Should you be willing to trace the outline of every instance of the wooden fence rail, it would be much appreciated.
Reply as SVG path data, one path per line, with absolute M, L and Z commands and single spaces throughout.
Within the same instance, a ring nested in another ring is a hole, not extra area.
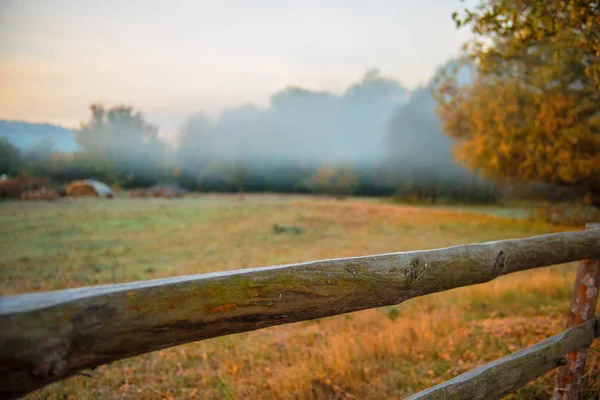
M 404 400 L 436 400 L 441 399 L 480 400 L 489 400 L 500 399 L 522 387 L 526 384 L 547 372 L 567 363 L 566 354 L 584 346 L 590 345 L 594 339 L 600 336 L 600 319 L 594 318 L 523 350 L 517 352 L 480 367 L 473 369 L 450 380 L 409 397 Z
M 529 238 L 464 245 L 441 249 L 319 261 L 297 264 L 222 272 L 121 284 L 81 288 L 0 298 L 0 399 L 17 397 L 83 370 L 140 354 L 188 342 L 281 324 L 335 315 L 370 308 L 400 303 L 411 298 L 458 287 L 490 281 L 498 276 L 528 269 L 585 259 L 600 259 L 600 228 L 584 231 L 558 233 Z M 564 350 L 589 340 L 589 328 L 579 328 L 547 345 Z

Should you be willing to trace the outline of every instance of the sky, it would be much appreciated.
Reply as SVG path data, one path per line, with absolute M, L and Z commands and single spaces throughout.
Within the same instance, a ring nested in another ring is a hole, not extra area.
M 266 107 L 272 94 L 292 85 L 314 90 L 324 90 L 340 93 L 363 76 L 367 69 L 378 68 L 384 76 L 395 78 L 412 90 L 430 79 L 436 67 L 458 54 L 460 46 L 471 37 L 468 29 L 456 30 L 451 13 L 474 5 L 474 1 L 446 0 L 220 0 L 177 1 L 139 0 L 71 0 L 0 0 L 0 119 L 48 122 L 74 128 L 89 118 L 89 103 L 101 102 L 108 106 L 127 103 L 141 110 L 149 121 L 159 126 L 164 136 L 176 132 L 187 117 L 200 111 L 216 116 L 225 108 L 251 103 Z

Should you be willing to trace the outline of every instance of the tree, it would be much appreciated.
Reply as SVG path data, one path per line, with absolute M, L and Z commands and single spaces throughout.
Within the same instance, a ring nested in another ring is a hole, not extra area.
M 580 187 L 587 191 L 596 206 L 600 206 L 600 77 L 600 8 L 597 3 L 586 1 L 557 1 L 485 0 L 473 11 L 468 9 L 462 18 L 455 13 L 454 18 L 459 26 L 471 26 L 476 38 L 465 47 L 467 56 L 475 60 L 477 67 L 477 76 L 472 83 L 460 85 L 452 75 L 440 75 L 435 93 L 445 133 L 455 139 L 455 154 L 462 163 L 473 170 L 478 170 L 488 177 L 500 180 L 528 182 L 542 182 L 560 185 Z
M 520 0 L 482 0 L 475 10 L 465 10 L 465 15 L 461 18 L 456 12 L 452 15 L 458 27 L 469 25 L 476 37 L 466 46 L 467 52 L 477 60 L 484 74 L 504 72 L 518 68 L 520 74 L 528 72 L 529 78 L 536 78 L 538 84 L 550 83 L 554 80 L 577 82 L 585 76 L 586 85 L 600 89 L 600 6 L 598 2 L 587 0 L 554 1 L 536 0 L 528 1 Z
M 0 140 L 0 174 L 5 174 L 14 175 L 20 172 L 24 162 L 23 156 L 17 147 L 10 143 L 10 142 L 7 138 L 1 137 Z
M 213 125 L 209 118 L 199 113 L 187 119 L 181 131 L 179 139 L 179 144 L 177 152 L 177 165 L 183 172 L 197 177 L 205 167 L 211 163 L 215 157 L 215 141 L 219 139 L 215 137 Z
M 93 104 L 90 108 L 92 116 L 89 122 L 83 123 L 77 134 L 77 140 L 88 158 L 95 161 L 96 166 L 103 164 L 103 160 L 113 169 L 121 182 L 126 186 L 143 186 L 152 184 L 165 178 L 168 174 L 168 147 L 158 136 L 158 128 L 146 122 L 142 114 L 134 111 L 132 107 L 124 106 L 117 106 L 107 110 L 101 104 Z
M 355 173 L 351 168 L 346 166 L 334 167 L 327 165 L 323 165 L 315 171 L 313 175 L 304 182 L 305 187 L 314 193 L 325 193 L 332 194 L 340 198 L 350 195 L 355 191 L 359 183 Z
M 244 194 L 244 186 L 247 180 L 248 180 L 249 172 L 246 166 L 241 162 L 235 162 L 229 169 L 228 177 L 227 179 L 230 184 L 234 186 L 238 193 L 242 195 Z

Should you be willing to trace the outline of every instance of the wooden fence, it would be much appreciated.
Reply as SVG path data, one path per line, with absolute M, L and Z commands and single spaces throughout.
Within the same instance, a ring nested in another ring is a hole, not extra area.
M 587 230 L 552 234 L 522 239 L 464 245 L 434 250 L 397 253 L 195 275 L 172 278 L 4 297 L 0 297 L 0 398 L 15 398 L 81 371 L 117 360 L 188 342 L 276 325 L 336 315 L 376 307 L 398 304 L 415 297 L 492 280 L 499 276 L 534 268 L 575 261 L 600 259 L 600 225 L 590 224 Z M 595 318 L 595 312 L 600 266 L 598 261 L 584 261 L 580 264 L 569 320 L 573 327 L 540 343 L 478 368 L 410 397 L 416 399 L 498 399 L 516 390 L 546 372 L 562 365 L 555 393 L 557 399 L 576 399 L 585 363 L 586 349 L 600 333 L 599 320 Z

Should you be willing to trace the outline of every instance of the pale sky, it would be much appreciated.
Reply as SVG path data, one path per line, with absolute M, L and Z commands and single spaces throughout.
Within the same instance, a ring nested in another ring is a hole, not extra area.
M 460 47 L 471 35 L 467 29 L 456 30 L 451 13 L 473 5 L 474 1 L 444 0 L 228 0 L 186 1 L 132 0 L 51 0 L 0 0 L 0 118 L 55 123 L 74 128 L 89 117 L 88 105 L 93 102 L 101 102 L 108 106 L 127 103 L 143 111 L 149 121 L 160 126 L 163 134 L 175 132 L 187 117 L 201 110 L 216 116 L 223 108 L 250 103 L 266 106 L 272 94 L 291 85 L 339 93 L 363 76 L 368 68 L 378 68 L 384 76 L 393 77 L 411 89 L 428 81 L 438 66 L 457 54 Z

